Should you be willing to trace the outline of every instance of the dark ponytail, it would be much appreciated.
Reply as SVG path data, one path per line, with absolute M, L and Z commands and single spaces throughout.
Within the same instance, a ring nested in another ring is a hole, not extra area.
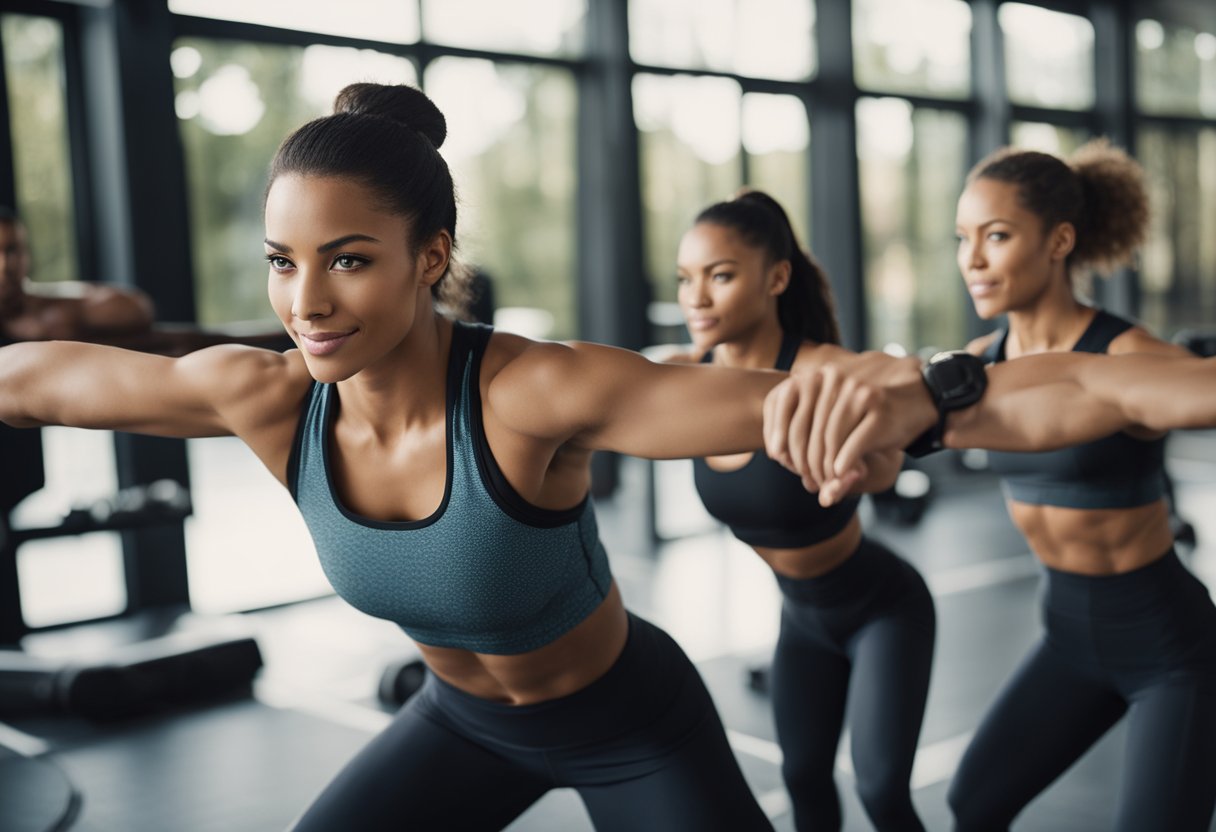
M 834 298 L 824 269 L 801 246 L 785 211 L 777 201 L 764 192 L 748 190 L 729 201 L 716 203 L 703 210 L 696 218 L 695 223 L 710 223 L 735 230 L 747 245 L 762 248 L 770 265 L 785 259 L 791 263 L 790 283 L 777 300 L 778 319 L 782 330 L 819 343 L 839 344 L 841 339 L 834 308 Z
M 334 114 L 308 122 L 283 140 L 272 163 L 267 191 L 279 176 L 289 174 L 342 178 L 356 181 L 371 193 L 385 212 L 408 219 L 411 231 L 410 247 L 419 247 L 445 229 L 455 245 L 457 212 L 454 185 L 448 166 L 438 151 L 446 137 L 446 122 L 441 112 L 423 92 L 410 86 L 357 83 L 344 87 L 335 98 Z M 447 273 L 431 287 L 432 295 L 442 306 L 460 315 L 467 304 L 467 281 L 462 269 L 450 261 Z

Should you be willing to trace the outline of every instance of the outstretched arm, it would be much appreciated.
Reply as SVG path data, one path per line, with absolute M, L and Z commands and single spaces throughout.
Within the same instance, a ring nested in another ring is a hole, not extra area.
M 1121 430 L 1144 428 L 1155 431 L 1216 426 L 1216 361 L 1162 354 L 1132 354 L 1111 356 L 1065 353 L 1030 356 L 988 367 L 988 390 L 977 405 L 950 415 L 944 437 L 947 447 L 977 447 L 1010 451 L 1049 450 L 1099 438 Z M 792 379 L 773 392 L 766 404 L 766 444 L 770 454 L 821 487 L 821 501 L 835 501 L 848 489 L 859 470 L 857 463 L 867 453 L 906 446 L 935 421 L 936 415 L 915 359 L 897 359 L 877 353 L 868 353 Z M 810 430 L 794 428 L 799 419 L 813 424 Z

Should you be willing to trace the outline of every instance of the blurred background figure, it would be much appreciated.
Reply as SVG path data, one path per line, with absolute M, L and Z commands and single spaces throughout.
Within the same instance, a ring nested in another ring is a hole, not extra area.
M 38 284 L 30 280 L 30 248 L 27 230 L 15 212 L 6 206 L 0 206 L 0 340 L 77 340 L 110 334 L 124 334 L 147 330 L 154 320 L 154 309 L 149 297 L 136 289 L 109 284 L 69 281 Z

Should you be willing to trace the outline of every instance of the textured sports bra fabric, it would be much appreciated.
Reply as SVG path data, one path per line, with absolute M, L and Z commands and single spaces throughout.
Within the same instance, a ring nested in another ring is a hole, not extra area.
M 825 510 L 819 503 L 817 494 L 807 492 L 798 476 L 783 467 L 761 451 L 753 454 L 743 467 L 730 471 L 716 471 L 702 459 L 694 459 L 694 479 L 697 490 L 708 512 L 727 526 L 738 539 L 750 545 L 771 548 L 801 548 L 830 539 L 846 527 L 856 511 L 858 498 L 850 497 Z M 786 333 L 774 369 L 789 371 L 796 357 L 801 341 L 799 335 Z M 712 363 L 712 353 L 707 353 L 702 362 Z
M 988 452 L 989 468 L 1002 476 L 1007 495 L 1017 502 L 1081 509 L 1129 508 L 1154 502 L 1164 496 L 1164 438 L 1144 441 L 1120 432 L 1097 440 L 1054 451 L 1032 453 Z M 1135 324 L 1100 309 L 1073 349 L 1074 352 L 1106 353 L 1111 342 Z M 983 356 L 990 362 L 1004 361 L 1008 330 L 1002 330 Z
M 338 594 L 360 611 L 393 621 L 420 643 L 492 654 L 517 654 L 540 648 L 572 629 L 600 605 L 610 589 L 612 577 L 590 497 L 567 511 L 541 510 L 521 498 L 498 469 L 484 436 L 479 383 L 481 358 L 492 331 L 489 327 L 455 322 L 453 328 L 446 392 L 446 485 L 441 504 L 431 516 L 415 521 L 386 522 L 357 515 L 343 504 L 334 482 L 331 448 L 333 425 L 340 407 L 338 387 L 316 382 L 307 396 L 289 466 L 288 482 L 314 541 L 323 570 Z

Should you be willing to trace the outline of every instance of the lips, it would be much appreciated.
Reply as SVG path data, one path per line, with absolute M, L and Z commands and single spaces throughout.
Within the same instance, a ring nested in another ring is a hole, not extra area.
M 687 327 L 693 331 L 701 331 L 710 329 L 717 325 L 719 319 L 710 317 L 696 317 L 687 319 Z
M 342 347 L 358 330 L 352 330 L 347 332 L 329 332 L 299 333 L 301 346 L 312 356 L 324 356 L 332 354 Z
M 974 298 L 979 298 L 986 297 L 995 293 L 1000 285 L 997 281 L 972 281 L 967 284 L 969 294 Z

